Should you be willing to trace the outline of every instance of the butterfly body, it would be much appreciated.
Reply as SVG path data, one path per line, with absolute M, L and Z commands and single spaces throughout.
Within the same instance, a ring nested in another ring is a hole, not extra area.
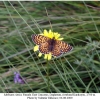
M 56 42 L 56 40 L 54 39 L 50 39 L 48 45 L 49 43 L 48 49 L 51 53 L 52 52 L 55 46 Z
M 57 57 L 63 54 L 64 53 L 71 51 L 73 47 L 66 43 L 60 40 L 56 40 L 54 36 L 52 39 L 48 37 L 41 35 L 32 35 L 32 39 L 35 44 L 39 45 L 39 51 L 44 54 L 49 54 L 51 52 L 52 55 Z

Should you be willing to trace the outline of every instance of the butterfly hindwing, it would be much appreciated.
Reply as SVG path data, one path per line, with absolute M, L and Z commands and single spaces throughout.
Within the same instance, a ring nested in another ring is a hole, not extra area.
M 55 44 L 55 45 L 51 53 L 52 53 L 52 55 L 57 57 L 62 55 L 62 53 L 59 47 L 59 45 Z
M 42 44 L 43 43 L 48 41 L 49 39 L 50 38 L 40 35 L 34 35 L 33 33 L 32 38 L 33 42 L 38 45 Z
M 49 46 L 49 44 L 50 43 L 46 42 L 39 45 L 39 51 L 44 54 L 48 54 L 49 52 L 49 48 L 48 50 Z

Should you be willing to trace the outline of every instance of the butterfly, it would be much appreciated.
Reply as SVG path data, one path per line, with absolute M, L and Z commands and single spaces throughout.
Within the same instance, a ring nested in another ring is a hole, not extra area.
M 39 45 L 39 51 L 44 54 L 49 54 L 50 51 L 52 55 L 57 57 L 63 55 L 61 54 L 66 53 L 72 50 L 73 48 L 73 47 L 66 43 L 60 40 L 57 40 L 53 37 L 52 39 L 48 37 L 41 35 L 37 35 L 39 34 L 35 35 L 37 34 L 33 35 L 35 34 L 32 35 L 32 40 L 35 44 Z

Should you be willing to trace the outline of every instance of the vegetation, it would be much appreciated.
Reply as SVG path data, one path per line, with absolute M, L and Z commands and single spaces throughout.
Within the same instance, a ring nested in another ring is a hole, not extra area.
M 100 10 L 100 1 L 91 1 L 87 2 L 81 1 L 76 2 L 70 1 L 52 1 L 54 2 L 46 1 L 29 1 L 25 2 L 15 1 L 0 1 L 0 93 L 24 93 L 28 92 L 37 93 L 48 93 L 46 92 L 55 93 L 99 93 L 100 91 Z M 67 53 L 62 56 L 57 58 L 53 58 L 52 60 L 48 61 L 43 58 L 44 57 L 38 58 L 38 52 L 34 52 L 32 48 L 36 45 L 32 42 L 31 35 L 34 34 L 40 34 L 44 29 L 48 30 L 52 28 L 54 32 L 59 32 L 64 39 L 65 42 L 70 44 L 73 46 L 73 50 L 71 52 Z M 14 83 L 14 72 L 19 72 L 21 76 L 24 80 L 26 84 Z

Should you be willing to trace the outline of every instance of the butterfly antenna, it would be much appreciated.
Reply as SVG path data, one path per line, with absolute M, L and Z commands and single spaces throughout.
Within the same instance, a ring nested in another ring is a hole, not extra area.
M 50 24 L 51 30 L 53 30 L 50 20 L 50 18 L 48 14 L 47 8 L 45 6 L 46 13 L 48 17 L 49 22 Z

